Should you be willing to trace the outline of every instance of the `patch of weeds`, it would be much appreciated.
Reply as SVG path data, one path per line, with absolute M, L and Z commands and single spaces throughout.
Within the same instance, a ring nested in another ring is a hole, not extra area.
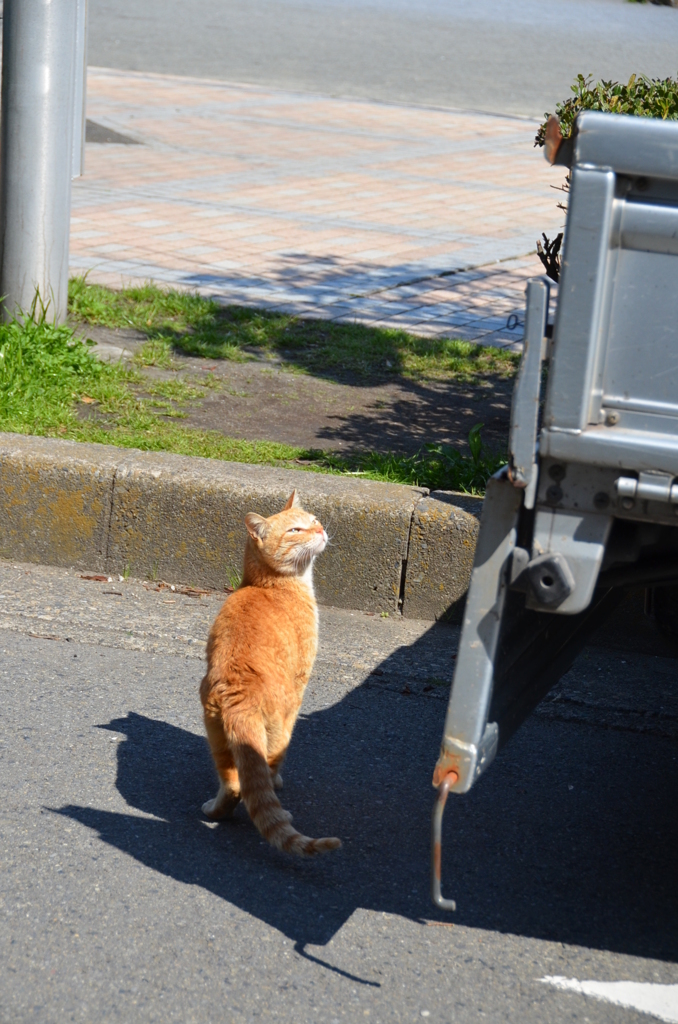
M 116 368 L 109 377 L 105 368 L 91 353 L 90 346 L 75 339 L 72 330 L 66 326 L 55 327 L 44 320 L 26 317 L 24 324 L 16 321 L 0 324 L 0 421 L 4 430 L 26 433 L 31 432 L 43 433 L 55 431 L 74 418 L 74 406 L 83 396 L 91 400 L 88 404 L 100 403 L 109 392 L 119 390 L 122 376 Z
M 385 454 L 371 451 L 352 453 L 322 452 L 309 452 L 308 457 L 318 468 L 360 476 L 364 478 L 427 487 L 431 490 L 450 490 L 476 495 L 484 493 L 487 479 L 506 463 L 505 455 L 487 450 L 481 439 L 482 424 L 476 424 L 468 434 L 469 456 L 463 453 L 452 445 L 428 444 L 412 455 Z
M 236 462 L 299 468 L 295 460 L 308 454 L 304 449 L 268 441 L 248 441 L 225 436 L 215 431 L 207 431 L 184 427 L 174 422 L 158 418 L 146 407 L 135 415 L 111 425 L 100 426 L 96 424 L 77 425 L 69 429 L 64 436 L 77 440 L 97 442 L 125 448 L 134 448 L 146 451 L 166 451 L 178 454 Z
M 242 571 L 232 566 L 228 566 L 226 569 L 226 575 L 229 587 L 234 591 L 240 587 L 242 580 Z
M 211 359 L 241 360 L 270 357 L 289 370 L 340 379 L 364 381 L 399 376 L 415 379 L 457 379 L 466 382 L 483 376 L 510 377 L 517 371 L 518 357 L 513 353 L 460 340 L 423 338 L 400 330 L 300 319 L 289 315 L 233 306 L 223 307 L 211 300 L 149 284 L 117 291 L 88 283 L 84 277 L 72 278 L 69 287 L 69 307 L 73 318 L 110 327 L 133 327 L 149 338 L 135 359 L 138 365 L 172 366 L 172 353 L 178 351 Z
M 152 333 L 163 327 L 181 330 L 211 322 L 217 305 L 195 295 L 170 289 L 165 290 L 151 284 L 132 287 L 118 291 L 87 282 L 86 275 L 72 278 L 69 282 L 69 309 L 73 316 L 87 322 L 101 324 L 110 327 L 131 327 L 143 333 Z
M 172 346 L 170 342 L 163 338 L 153 338 L 145 342 L 140 350 L 134 355 L 133 362 L 136 366 L 143 367 L 154 366 L 167 369 L 173 368 L 175 362 L 172 355 Z
M 183 403 L 193 399 L 204 397 L 205 389 L 201 383 L 184 378 L 174 377 L 164 380 L 151 380 L 144 378 L 144 385 L 152 388 L 153 395 L 165 398 L 170 401 Z
M 462 381 L 471 381 L 476 378 L 488 376 L 504 378 L 511 378 L 517 370 L 520 358 L 516 353 L 491 347 L 483 347 L 471 342 L 457 339 L 435 338 L 423 338 L 405 334 L 407 340 L 406 367 L 405 376 L 424 377 L 431 379 L 452 377 Z

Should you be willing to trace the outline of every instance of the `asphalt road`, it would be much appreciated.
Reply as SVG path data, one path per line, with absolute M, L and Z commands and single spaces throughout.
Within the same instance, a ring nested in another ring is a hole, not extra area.
M 202 733 L 198 696 L 205 632 L 222 599 L 217 594 L 197 599 L 127 581 L 91 582 L 63 570 L 0 564 L 2 735 L 2 916 L 0 920 L 0 1019 L 7 1024 L 79 1022 L 240 1022 L 268 1019 L 299 1024 L 341 1021 L 406 1022 L 629 1022 L 649 1019 L 632 1010 L 556 989 L 545 977 L 677 984 L 676 779 L 678 692 L 672 649 L 623 620 L 584 654 L 548 704 L 523 727 L 471 794 L 448 802 L 443 886 L 459 903 L 454 916 L 435 912 L 428 898 L 430 776 L 440 736 L 456 632 L 455 628 L 323 609 L 321 651 L 285 772 L 284 804 L 308 834 L 339 834 L 344 849 L 313 862 L 294 861 L 264 845 L 244 814 L 214 827 L 199 812 L 216 785 Z M 605 646 L 627 637 L 622 654 Z
M 540 116 L 567 95 L 577 72 L 626 81 L 632 72 L 661 77 L 678 72 L 678 10 L 617 0 L 293 0 L 123 0 L 90 0 L 89 63 L 94 65 L 261 84 L 308 92 L 535 116 Z

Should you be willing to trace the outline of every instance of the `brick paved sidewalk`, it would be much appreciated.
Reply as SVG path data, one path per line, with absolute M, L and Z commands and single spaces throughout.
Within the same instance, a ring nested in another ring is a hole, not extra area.
M 520 119 L 319 97 L 216 82 L 90 68 L 88 87 L 88 118 L 129 138 L 130 144 L 88 144 L 85 177 L 74 182 L 70 266 L 114 287 L 132 280 L 152 280 L 194 289 L 223 301 L 292 311 L 305 315 L 400 326 L 416 332 L 515 346 L 521 340 L 525 281 L 542 270 L 532 250 L 541 231 L 555 233 L 563 220 L 550 184 L 559 184 L 562 175 L 548 167 L 532 143 L 536 123 Z

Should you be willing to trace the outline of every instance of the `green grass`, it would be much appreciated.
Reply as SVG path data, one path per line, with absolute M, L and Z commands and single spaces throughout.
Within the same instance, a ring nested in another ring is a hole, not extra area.
M 204 388 L 182 380 L 150 381 L 137 371 L 118 364 L 101 363 L 92 354 L 90 344 L 80 341 L 69 326 L 55 327 L 45 322 L 26 318 L 25 323 L 0 324 L 0 430 L 70 438 L 152 450 L 160 450 L 232 460 L 269 463 L 296 458 L 303 450 L 267 442 L 250 442 L 227 438 L 215 432 L 187 430 L 174 421 L 183 417 L 182 407 L 188 400 L 205 395 Z M 92 419 L 83 419 L 77 413 L 89 409 Z
M 504 460 L 483 448 L 478 424 L 469 435 L 470 455 L 463 455 L 453 446 L 426 445 L 415 455 L 383 454 L 369 451 L 347 454 L 314 450 L 266 441 L 250 441 L 227 437 L 219 433 L 185 427 L 181 422 L 187 402 L 203 396 L 214 382 L 175 378 L 157 381 L 143 375 L 138 368 L 99 362 L 91 352 L 92 343 L 80 340 L 69 325 L 55 327 L 43 320 L 26 317 L 24 322 L 0 323 L 0 431 L 59 437 L 151 451 L 165 451 L 222 460 L 299 468 L 317 472 L 352 474 L 364 478 L 482 494 L 486 479 Z M 135 327 L 144 316 L 148 330 L 158 331 L 148 344 L 174 346 L 178 337 L 184 342 L 206 347 L 210 331 L 224 343 L 220 311 L 204 300 L 147 287 L 117 294 L 79 281 L 74 282 L 72 309 L 83 317 L 85 307 L 102 322 L 120 326 L 123 313 Z M 232 314 L 244 326 L 240 341 L 260 329 L 273 347 L 282 321 L 294 325 L 290 318 L 272 318 L 256 312 L 240 310 Z M 175 339 L 170 342 L 160 336 L 173 309 Z M 353 346 L 357 329 L 334 327 L 338 337 L 347 334 Z M 233 346 L 238 358 L 246 357 L 246 347 Z M 374 352 L 365 359 L 365 366 L 373 366 Z M 306 325 L 297 323 L 293 330 L 304 332 Z M 465 374 L 471 359 L 463 357 Z M 400 332 L 381 332 L 401 338 Z M 131 300 L 132 291 L 142 298 Z M 209 324 L 203 330 L 201 317 Z
M 93 324 L 136 329 L 148 337 L 138 360 L 145 365 L 170 366 L 173 350 L 214 359 L 244 360 L 267 355 L 280 359 L 287 368 L 319 376 L 346 377 L 362 380 L 399 375 L 413 379 L 455 379 L 470 381 L 480 376 L 513 377 L 519 360 L 516 354 L 455 339 L 424 339 L 401 330 L 375 328 L 354 324 L 337 324 L 233 306 L 222 307 L 209 299 L 148 284 L 119 291 L 88 283 L 84 277 L 70 280 L 69 303 L 72 317 Z
M 314 459 L 315 465 L 340 472 L 347 472 L 369 479 L 424 486 L 434 490 L 438 489 L 459 491 L 471 494 L 484 494 L 486 480 L 506 462 L 505 458 L 486 449 L 481 440 L 482 424 L 477 424 L 469 433 L 468 440 L 470 455 L 466 456 L 451 445 L 428 444 L 412 456 L 371 452 L 360 452 L 352 454 L 336 453 L 309 453 Z

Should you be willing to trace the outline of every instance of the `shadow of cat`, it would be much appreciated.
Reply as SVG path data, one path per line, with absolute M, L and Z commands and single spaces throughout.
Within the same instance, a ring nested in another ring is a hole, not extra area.
M 456 915 L 441 915 L 428 897 L 429 825 L 433 795 L 431 773 L 441 734 L 446 696 L 412 695 L 364 684 L 334 705 L 299 718 L 284 773 L 283 806 L 292 811 L 296 825 L 309 835 L 340 835 L 344 850 L 311 860 L 292 859 L 271 848 L 257 834 L 241 805 L 231 820 L 212 827 L 201 819 L 200 804 L 215 791 L 215 778 L 205 739 L 184 729 L 133 712 L 99 727 L 125 734 L 118 748 L 117 788 L 130 807 L 150 817 L 69 805 L 56 811 L 96 831 L 105 842 L 177 881 L 202 887 L 284 933 L 307 957 L 305 946 L 324 946 L 359 907 L 417 920 L 437 920 L 642 956 L 671 959 L 678 957 L 678 937 L 674 925 L 678 903 L 678 881 L 673 861 L 678 831 L 675 796 L 676 748 L 673 740 L 532 716 L 469 795 L 447 802 L 443 859 L 444 892 L 458 901 Z M 381 666 L 383 677 L 403 680 L 430 654 L 426 633 L 420 641 L 391 655 Z

